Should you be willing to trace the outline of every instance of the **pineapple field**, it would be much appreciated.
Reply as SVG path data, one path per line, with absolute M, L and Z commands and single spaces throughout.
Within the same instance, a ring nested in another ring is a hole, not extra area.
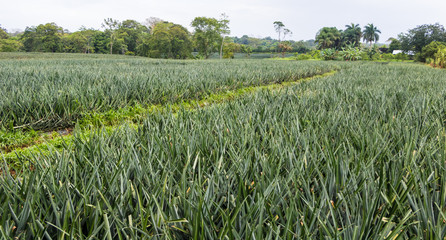
M 414 63 L 334 62 L 327 61 L 219 60 L 195 61 L 153 60 L 145 58 L 73 54 L 0 54 L 0 152 L 1 166 L 0 189 L 0 235 L 2 239 L 446 239 L 446 71 Z

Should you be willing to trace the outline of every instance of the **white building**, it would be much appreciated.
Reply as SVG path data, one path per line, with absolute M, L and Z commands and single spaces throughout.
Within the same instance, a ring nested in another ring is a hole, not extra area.
M 415 55 L 414 51 L 409 51 L 405 52 L 402 50 L 393 50 L 392 54 L 395 55 L 400 53 L 404 53 L 410 56 L 414 56 Z

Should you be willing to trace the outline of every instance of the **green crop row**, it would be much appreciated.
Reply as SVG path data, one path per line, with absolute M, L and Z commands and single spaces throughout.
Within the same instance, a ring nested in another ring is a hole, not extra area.
M 115 110 L 111 110 L 104 112 L 96 112 L 84 113 L 78 121 L 75 128 L 82 132 L 88 132 L 94 129 L 105 126 L 110 128 L 116 127 L 125 122 L 140 125 L 147 115 L 156 112 L 170 111 L 177 112 L 182 108 L 190 110 L 224 102 L 233 100 L 254 92 L 267 89 L 271 90 L 283 88 L 292 85 L 318 78 L 325 77 L 337 73 L 333 71 L 321 75 L 317 75 L 313 77 L 304 78 L 294 81 L 285 82 L 278 84 L 271 84 L 259 86 L 251 86 L 229 91 L 213 93 L 200 100 L 187 100 L 175 104 L 143 106 L 139 104 L 132 106 L 128 106 Z M 61 134 L 65 135 L 70 133 L 74 128 L 55 130 L 50 132 L 40 131 L 35 131 L 29 128 L 12 131 L 0 131 L 0 153 L 5 153 L 4 157 L 9 164 L 17 165 L 22 163 L 17 162 L 17 155 L 23 154 L 28 156 L 36 152 L 40 151 L 42 146 L 46 150 L 48 148 L 44 145 L 57 143 Z
M 53 129 L 71 126 L 85 114 L 115 110 L 128 106 L 140 105 L 145 106 L 157 104 L 175 103 L 187 100 L 199 100 L 213 93 L 236 89 L 248 86 L 253 86 L 290 81 L 321 74 L 339 69 L 341 65 L 332 63 L 316 62 L 297 63 L 293 62 L 287 63 L 273 61 L 251 60 L 217 61 L 177 61 L 155 60 L 131 57 L 123 58 L 99 58 L 61 55 L 47 56 L 33 58 L 25 54 L 23 59 L 6 59 L 0 60 L 0 128 L 9 129 L 19 129 L 30 127 L 35 130 L 42 129 Z
M 364 239 L 444 239 L 446 235 L 446 100 L 446 75 L 444 71 L 413 64 L 369 64 L 356 65 L 335 75 L 276 90 L 265 90 L 234 101 L 195 111 L 180 110 L 178 114 L 163 112 L 150 115 L 138 129 L 123 127 L 113 131 L 95 132 L 88 135 L 76 135 L 71 139 L 72 148 L 47 155 L 37 155 L 30 159 L 32 169 L 16 169 L 12 177 L 4 165 L 0 188 L 0 233 L 2 238 L 95 239 Z

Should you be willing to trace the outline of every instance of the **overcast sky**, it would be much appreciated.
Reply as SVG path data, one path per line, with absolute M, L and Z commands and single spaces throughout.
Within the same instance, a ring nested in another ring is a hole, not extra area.
M 302 0 L 219 0 L 166 0 L 162 1 L 148 0 L 128 0 L 124 1 L 110 0 L 0 0 L 0 25 L 10 31 L 16 29 L 24 30 L 26 26 L 36 26 L 42 23 L 53 22 L 62 27 L 71 31 L 76 31 L 82 26 L 100 29 L 102 21 L 106 18 L 113 18 L 119 20 L 133 19 L 141 22 L 150 17 L 157 17 L 167 21 L 181 24 L 191 30 L 190 23 L 197 16 L 213 17 L 218 18 L 222 12 L 229 16 L 231 36 L 239 36 L 246 35 L 256 37 L 263 37 L 270 36 L 277 39 L 273 26 L 273 21 L 282 21 L 294 34 L 288 39 L 299 40 L 314 39 L 315 35 L 319 29 L 325 26 L 343 29 L 346 24 L 357 23 L 362 27 L 371 22 L 381 30 L 380 42 L 384 42 L 390 37 L 396 37 L 400 32 L 404 32 L 421 24 L 432 24 L 437 22 L 446 25 L 446 0 Z

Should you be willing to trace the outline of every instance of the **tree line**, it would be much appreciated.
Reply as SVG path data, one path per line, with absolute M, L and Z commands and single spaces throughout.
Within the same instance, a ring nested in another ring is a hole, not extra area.
M 377 43 L 381 32 L 374 24 L 367 24 L 362 30 L 359 24 L 352 23 L 345 26 L 344 30 L 337 29 L 336 27 L 324 27 L 319 30 L 315 36 L 315 40 L 318 49 L 337 49 L 339 50 L 348 46 L 361 48 L 361 39 L 368 44 L 371 49 L 373 42 Z M 401 33 L 396 37 L 391 37 L 386 41 L 390 43 L 387 51 L 400 50 L 407 53 L 411 52 L 419 54 L 419 60 L 424 61 L 423 48 L 424 48 L 434 41 L 436 45 L 446 43 L 446 32 L 444 27 L 438 23 L 434 24 L 428 24 L 420 25 L 412 29 L 409 29 L 407 33 Z
M 342 30 L 335 27 L 323 27 L 316 33 L 315 40 L 301 41 L 286 40 L 293 33 L 280 21 L 273 22 L 273 26 L 279 36 L 276 40 L 270 37 L 262 38 L 255 38 L 245 35 L 241 37 L 230 37 L 229 20 L 227 16 L 223 14 L 219 18 L 197 17 L 191 22 L 192 33 L 184 26 L 152 17 L 141 23 L 134 20 L 119 21 L 111 18 L 105 19 L 102 25 L 103 31 L 84 27 L 75 32 L 70 32 L 54 23 L 41 24 L 37 26 L 27 27 L 24 32 L 13 36 L 0 26 L 0 51 L 7 52 L 15 51 L 38 52 L 93 53 L 135 55 L 156 58 L 171 58 L 175 59 L 198 58 L 208 58 L 217 52 L 220 58 L 233 58 L 235 53 L 243 53 L 248 56 L 252 53 L 280 53 L 284 54 L 289 52 L 306 53 L 316 49 L 323 50 L 327 52 L 349 49 L 353 51 L 367 47 L 361 44 L 361 40 L 367 43 L 372 52 L 377 50 L 372 48 L 372 43 L 377 43 L 381 31 L 373 24 L 368 24 L 362 28 L 358 24 L 352 23 L 348 25 Z M 446 46 L 446 32 L 443 26 L 437 23 L 421 25 L 400 34 L 395 38 L 387 39 L 390 43 L 389 47 L 380 49 L 389 52 L 396 50 L 401 50 L 407 53 L 414 51 L 416 60 L 428 62 L 435 58 L 435 54 Z
M 321 49 L 334 48 L 339 49 L 343 47 L 349 46 L 360 47 L 361 45 L 361 39 L 369 43 L 371 48 L 373 42 L 377 42 L 379 39 L 379 35 L 381 32 L 377 27 L 372 24 L 366 25 L 363 30 L 361 28 L 359 24 L 352 23 L 349 25 L 345 25 L 345 30 L 340 30 L 335 27 L 324 27 L 318 31 L 315 38 L 315 42 L 318 44 L 318 48 Z
M 134 20 L 128 20 L 120 21 L 110 18 L 105 19 L 102 25 L 104 31 L 83 27 L 78 31 L 71 33 L 54 23 L 41 24 L 37 26 L 27 27 L 24 32 L 14 37 L 8 36 L 5 29 L 0 29 L 0 51 L 52 52 L 79 53 L 99 53 L 137 55 L 158 58 L 166 58 L 183 59 L 192 57 L 192 53 L 195 48 L 203 57 L 208 57 L 210 52 L 215 51 L 217 43 L 221 43 L 222 36 L 228 31 L 228 20 L 202 17 L 197 17 L 191 24 L 196 28 L 193 35 L 184 26 L 156 18 L 147 19 L 145 23 L 141 23 Z
M 401 50 L 402 54 L 401 59 L 406 59 L 410 57 L 419 62 L 425 62 L 438 67 L 445 67 L 446 51 L 446 31 L 443 25 L 438 23 L 421 25 L 409 30 L 405 33 L 401 33 L 396 37 L 391 37 L 386 41 L 390 43 L 388 47 L 385 46 L 380 48 L 372 47 L 373 42 L 378 42 L 381 31 L 374 25 L 370 24 L 366 25 L 363 29 L 357 24 L 352 23 L 349 25 L 345 25 L 345 30 L 340 30 L 335 27 L 325 27 L 319 30 L 315 38 L 318 48 L 325 59 L 334 59 L 338 57 L 349 60 L 360 59 L 361 55 L 366 57 L 372 59 L 381 54 L 389 54 L 396 50 Z M 361 39 L 369 44 L 368 49 L 364 50 L 364 46 L 360 44 Z M 393 59 L 391 55 L 384 55 L 385 58 Z
M 6 29 L 0 28 L 0 51 L 7 52 L 17 51 L 36 52 L 91 53 L 135 55 L 156 58 L 171 58 L 175 59 L 198 58 L 210 58 L 214 53 L 218 53 L 220 58 L 229 58 L 234 57 L 234 53 L 243 53 L 249 56 L 252 52 L 265 53 L 276 52 L 281 41 L 267 37 L 262 39 L 249 37 L 245 35 L 240 38 L 236 37 L 230 37 L 229 20 L 227 16 L 223 14 L 219 18 L 197 17 L 191 22 L 192 33 L 184 26 L 152 17 L 142 23 L 132 20 L 119 21 L 111 18 L 104 19 L 102 25 L 103 31 L 84 27 L 75 32 L 70 32 L 55 23 L 49 23 L 28 27 L 21 33 L 15 36 L 7 33 Z M 314 45 L 314 41 L 288 41 L 289 47 L 287 51 L 302 52 L 308 52 Z

